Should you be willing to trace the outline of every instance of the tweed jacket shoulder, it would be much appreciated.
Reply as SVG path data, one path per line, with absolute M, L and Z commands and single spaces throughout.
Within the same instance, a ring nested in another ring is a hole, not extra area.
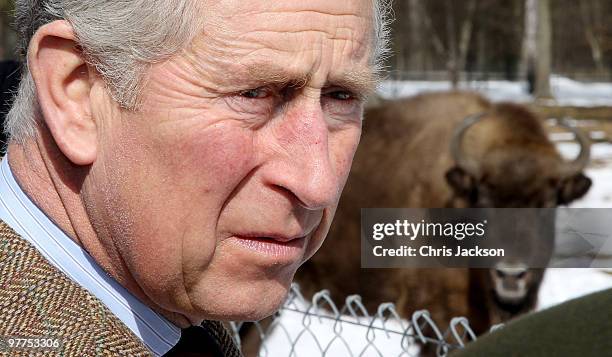
M 137 336 L 124 324 L 97 298 L 74 282 L 47 261 L 31 244 L 19 236 L 4 222 L 0 221 L 0 336 L 52 336 L 58 338 L 63 344 L 60 350 L 47 350 L 39 354 L 46 356 L 152 356 L 152 354 Z M 202 325 L 212 337 L 226 356 L 235 356 L 239 355 L 226 329 L 219 322 L 207 321 Z M 0 341 L 0 355 L 21 356 L 40 355 L 29 349 L 17 350 L 13 349 L 7 354 L 7 346 Z

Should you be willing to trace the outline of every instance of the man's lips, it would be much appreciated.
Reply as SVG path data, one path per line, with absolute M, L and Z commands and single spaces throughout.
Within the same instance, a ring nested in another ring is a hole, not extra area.
M 276 241 L 280 243 L 286 243 L 295 240 L 305 238 L 307 234 L 299 235 L 286 235 L 274 233 L 246 233 L 244 234 L 235 234 L 236 237 L 243 239 L 254 239 L 271 240 Z
M 240 246 L 247 249 L 260 259 L 264 259 L 268 263 L 275 265 L 283 265 L 292 264 L 301 261 L 304 255 L 305 250 L 309 235 L 288 235 L 273 233 L 261 233 L 245 233 L 235 234 L 231 239 Z

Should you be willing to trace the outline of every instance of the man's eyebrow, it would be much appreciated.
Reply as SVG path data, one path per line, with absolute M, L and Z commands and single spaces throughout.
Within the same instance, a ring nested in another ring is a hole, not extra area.
M 271 63 L 244 65 L 245 71 L 252 81 L 260 83 L 290 85 L 297 88 L 303 87 L 309 83 L 311 75 L 294 71 L 290 68 Z M 371 68 L 354 68 L 346 71 L 335 73 L 331 73 L 324 86 L 337 86 L 347 90 L 361 97 L 366 97 L 374 91 L 378 82 L 378 77 Z
M 378 76 L 373 72 L 371 68 L 367 68 L 365 69 L 353 69 L 346 71 L 339 75 L 332 74 L 329 79 L 327 85 L 340 87 L 346 89 L 359 96 L 364 98 L 370 95 L 374 92 L 379 81 Z
M 299 87 L 307 84 L 311 76 L 298 73 L 295 73 L 288 68 L 271 63 L 259 63 L 253 64 L 243 65 L 246 73 L 250 78 L 252 80 L 256 82 L 261 82 L 275 84 L 291 84 Z

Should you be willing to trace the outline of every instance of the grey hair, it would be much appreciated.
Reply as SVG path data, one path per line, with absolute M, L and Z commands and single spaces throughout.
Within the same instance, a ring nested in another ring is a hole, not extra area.
M 93 66 L 104 79 L 113 98 L 124 108 L 135 108 L 143 81 L 144 75 L 151 64 L 164 60 L 181 49 L 191 38 L 195 32 L 196 20 L 196 12 L 191 10 L 187 0 L 126 0 L 122 1 L 78 0 L 15 0 L 15 24 L 19 37 L 18 52 L 25 66 L 22 71 L 22 79 L 16 98 L 8 115 L 5 130 L 9 136 L 19 142 L 35 134 L 36 121 L 41 119 L 41 112 L 36 95 L 34 82 L 28 69 L 26 61 L 29 43 L 36 31 L 45 24 L 62 19 L 67 20 L 73 27 L 77 41 L 89 65 Z
M 385 70 L 385 63 L 390 54 L 390 46 L 389 46 L 391 35 L 391 24 L 394 20 L 394 15 L 392 7 L 392 0 L 374 0 L 373 3 L 374 7 L 373 11 L 374 21 L 374 27 L 373 42 L 374 40 L 373 66 L 375 73 L 380 74 Z
M 40 27 L 56 20 L 67 20 L 73 27 L 78 45 L 89 65 L 96 69 L 104 80 L 112 97 L 122 108 L 134 110 L 138 107 L 139 96 L 145 80 L 145 76 L 151 65 L 166 60 L 190 44 L 201 25 L 197 11 L 193 11 L 194 0 L 15 0 L 15 23 L 19 38 L 18 52 L 24 63 L 21 82 L 13 105 L 8 114 L 4 129 L 11 139 L 21 143 L 27 138 L 35 135 L 37 122 L 43 118 L 36 94 L 35 85 L 26 63 L 28 47 L 31 39 Z M 390 0 L 374 0 L 374 68 L 379 72 L 388 52 L 389 25 L 391 11 Z

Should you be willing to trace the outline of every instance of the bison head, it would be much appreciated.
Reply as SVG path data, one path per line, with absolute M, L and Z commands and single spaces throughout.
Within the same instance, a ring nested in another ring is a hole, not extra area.
M 456 164 L 446 172 L 446 180 L 452 191 L 452 198 L 448 203 L 449 207 L 508 208 L 552 208 L 569 203 L 585 194 L 591 186 L 591 180 L 582 173 L 588 162 L 590 153 L 590 143 L 582 132 L 564 122 L 560 123 L 574 134 L 580 146 L 580 154 L 572 161 L 564 160 L 550 141 L 538 118 L 526 110 L 521 111 L 516 109 L 512 118 L 501 118 L 507 122 L 494 128 L 504 130 L 483 131 L 492 137 L 484 138 L 480 134 L 469 139 L 486 142 L 479 147 L 480 143 L 464 143 L 468 129 L 485 118 L 495 119 L 500 117 L 499 113 L 471 115 L 456 128 L 451 144 L 451 154 Z M 486 287 L 494 293 L 493 298 L 498 309 L 513 317 L 518 310 L 524 312 L 534 307 L 543 273 L 543 269 L 528 269 L 528 261 L 535 254 L 546 251 L 551 252 L 554 245 L 554 232 L 544 233 L 541 228 L 546 225 L 554 225 L 554 210 L 545 217 L 529 217 L 535 210 L 523 210 L 516 219 L 497 220 L 498 224 L 506 227 L 497 227 L 501 239 L 520 220 L 532 221 L 528 229 L 521 233 L 519 238 L 513 237 L 514 242 L 507 242 L 519 248 L 509 250 L 509 255 L 497 262 L 494 268 L 479 273 Z M 470 156 L 465 148 L 470 144 L 477 157 Z M 516 111 L 523 115 L 517 117 Z
M 584 195 L 591 186 L 591 180 L 582 173 L 588 163 L 590 154 L 590 142 L 581 131 L 563 122 L 560 124 L 574 133 L 581 148 L 580 153 L 574 161 L 565 161 L 545 135 L 533 135 L 537 133 L 525 133 L 527 137 L 522 139 L 521 135 L 508 135 L 500 133 L 498 143 L 480 149 L 485 152 L 480 154 L 478 159 L 470 158 L 463 150 L 463 142 L 468 129 L 487 116 L 483 113 L 467 117 L 456 129 L 451 144 L 451 154 L 456 164 L 446 172 L 446 179 L 452 191 L 452 198 L 448 205 L 452 207 L 494 207 L 498 208 L 553 207 L 567 204 Z M 536 130 L 543 130 L 535 118 L 531 118 L 539 125 L 532 127 Z M 526 129 L 517 127 L 518 131 Z

